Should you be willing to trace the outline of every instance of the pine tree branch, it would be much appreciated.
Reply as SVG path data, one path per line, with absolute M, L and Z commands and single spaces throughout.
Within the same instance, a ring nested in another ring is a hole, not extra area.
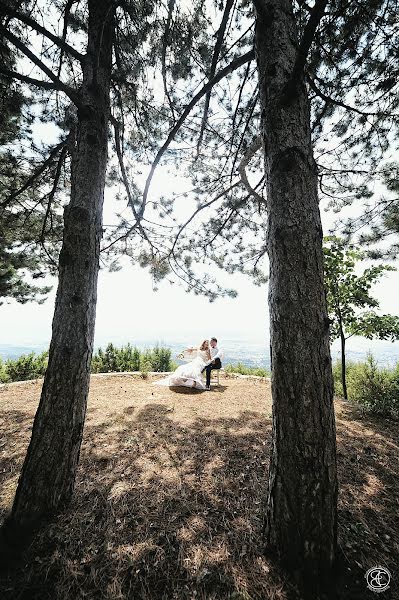
M 69 140 L 69 136 L 67 138 L 61 141 L 60 143 L 53 147 L 48 157 L 34 172 L 27 180 L 23 186 L 14 192 L 9 195 L 0 205 L 3 209 L 5 207 L 16 198 L 30 187 L 34 182 L 53 162 L 58 153 L 66 146 Z
M 208 243 L 210 247 L 211 246 L 215 240 L 220 234 L 223 230 L 227 224 L 228 222 L 235 213 L 237 213 L 237 209 L 234 207 L 229 211 L 228 215 L 224 221 L 223 221 L 218 229 L 212 238 L 211 238 Z
M 47 221 L 51 208 L 52 203 L 58 187 L 59 180 L 61 175 L 61 171 L 67 152 L 67 147 L 65 144 L 61 150 L 61 152 L 57 164 L 56 171 L 52 187 L 48 195 L 48 199 L 46 211 L 43 223 L 40 237 L 39 242 L 44 247 L 45 236 L 45 232 Z
M 38 23 L 32 18 L 8 6 L 3 4 L 2 9 L 10 18 L 14 18 L 27 25 L 46 37 L 63 50 L 81 62 L 85 57 L 80 53 L 63 39 L 62 39 L 48 31 L 47 29 Z
M 68 21 L 70 14 L 71 9 L 73 5 L 76 0 L 67 0 L 67 2 L 64 9 L 64 17 L 62 37 L 62 41 L 65 42 L 67 33 L 68 25 Z M 61 73 L 62 64 L 63 58 L 63 50 L 61 47 L 61 52 L 60 54 L 58 72 L 57 76 L 60 77 Z
M 350 169 L 338 169 L 332 168 L 328 166 L 317 163 L 318 170 L 319 169 L 320 169 L 334 173 L 344 173 L 356 174 L 373 175 L 371 174 L 373 173 L 368 170 Z
M 215 76 L 217 64 L 219 57 L 228 20 L 230 12 L 232 8 L 234 0 L 227 0 L 220 26 L 217 33 L 217 37 L 213 53 L 209 77 L 210 80 Z M 199 154 L 206 125 L 210 102 L 211 90 L 206 93 L 205 100 L 205 104 L 197 146 L 197 157 Z
M 80 104 L 80 98 L 78 92 L 64 83 L 30 50 L 26 46 L 19 38 L 0 25 L 0 31 L 4 36 L 7 39 L 17 48 L 46 75 L 56 84 L 61 91 L 63 91 L 78 107 Z
M 0 66 L 0 73 L 12 79 L 16 79 L 22 82 L 42 88 L 48 90 L 62 91 L 62 86 L 57 85 L 55 82 L 49 82 L 33 78 L 27 76 L 11 70 L 3 69 Z
M 256 153 L 262 146 L 262 141 L 260 136 L 257 136 L 249 146 L 246 151 L 238 167 L 238 172 L 240 176 L 242 182 L 244 186 L 252 197 L 254 198 L 261 204 L 265 202 L 264 198 L 250 185 L 246 172 L 246 167 L 252 158 Z
M 143 217 L 143 213 L 137 213 L 132 196 L 128 179 L 125 167 L 123 158 L 121 145 L 120 140 L 120 127 L 118 121 L 113 117 L 111 117 L 111 121 L 113 125 L 114 129 L 114 135 L 116 151 L 120 169 L 122 175 L 122 179 L 131 209 L 136 220 L 137 225 L 143 237 L 148 243 L 151 249 L 153 250 L 153 246 L 141 224 L 141 221 Z
M 253 114 L 258 102 L 258 92 L 252 100 L 252 106 L 248 110 L 247 116 L 243 131 L 241 135 L 240 140 L 235 153 L 231 170 L 230 177 L 231 182 L 233 177 L 235 167 L 238 157 L 239 152 L 244 142 L 245 136 L 251 122 Z
M 175 125 L 170 132 L 165 142 L 158 152 L 151 166 L 150 172 L 147 178 L 144 190 L 142 204 L 139 213 L 142 217 L 146 203 L 151 182 L 156 169 L 163 155 L 166 151 L 189 114 L 202 97 L 220 81 L 229 74 L 248 62 L 254 58 L 254 50 L 251 50 L 234 60 L 220 71 L 214 78 L 206 83 L 203 87 L 192 99 L 185 109 Z
M 174 110 L 173 103 L 168 90 L 166 72 L 166 55 L 167 49 L 169 42 L 170 26 L 173 12 L 176 0 L 168 0 L 168 15 L 163 38 L 162 53 L 161 61 L 162 67 L 162 75 L 164 90 L 164 92 L 167 98 L 174 122 L 176 120 Z
M 394 116 L 390 113 L 382 112 L 366 112 L 346 104 L 338 99 L 335 99 L 321 91 L 316 85 L 313 79 L 308 75 L 307 80 L 311 88 L 315 93 L 318 96 L 324 100 L 325 102 L 329 102 L 346 109 L 346 110 L 351 111 L 364 116 Z
M 298 48 L 294 65 L 290 78 L 285 87 L 283 94 L 283 101 L 286 102 L 290 101 L 295 94 L 295 92 L 298 82 L 303 74 L 310 48 L 313 42 L 316 30 L 323 16 L 328 0 L 316 0 L 304 29 L 301 41 Z
M 207 208 L 223 197 L 225 195 L 240 184 L 240 181 L 237 181 L 229 187 L 221 192 L 214 198 L 197 208 L 192 214 L 189 218 L 180 228 L 176 235 L 171 249 L 170 254 L 174 256 L 174 251 L 178 240 L 183 231 L 195 217 L 198 213 Z

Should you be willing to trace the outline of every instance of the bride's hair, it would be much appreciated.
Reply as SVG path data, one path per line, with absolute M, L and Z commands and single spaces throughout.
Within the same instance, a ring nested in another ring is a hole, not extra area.
M 208 340 L 204 340 L 200 346 L 200 348 L 198 348 L 202 351 L 207 351 L 208 361 L 211 357 L 209 346 L 209 342 Z

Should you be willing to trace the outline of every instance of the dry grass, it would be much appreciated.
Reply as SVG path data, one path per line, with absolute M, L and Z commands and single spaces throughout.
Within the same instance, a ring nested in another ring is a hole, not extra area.
M 3 575 L 0 597 L 6 600 L 123 599 L 290 600 L 298 597 L 294 587 L 271 560 L 262 555 L 260 534 L 262 509 L 265 497 L 271 428 L 271 403 L 269 382 L 223 378 L 221 387 L 209 393 L 186 389 L 175 390 L 151 385 L 148 380 L 111 376 L 92 376 L 87 419 L 73 504 L 43 529 L 26 554 L 24 564 Z M 391 589 L 384 593 L 384 600 L 394 597 L 398 576 L 394 572 L 399 549 L 397 526 L 398 496 L 398 423 L 362 418 L 352 406 L 336 401 L 340 487 L 339 536 L 346 563 L 340 578 L 338 598 L 351 600 L 376 597 L 366 587 L 363 575 L 366 569 L 377 564 L 386 564 L 393 574 Z M 42 381 L 0 388 L 0 479 L 1 483 L 0 510 L 3 518 L 10 506 L 29 439 L 32 422 L 39 398 Z

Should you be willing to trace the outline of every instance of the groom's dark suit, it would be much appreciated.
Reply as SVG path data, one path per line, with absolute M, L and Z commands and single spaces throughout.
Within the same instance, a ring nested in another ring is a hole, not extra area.
M 215 362 L 208 365 L 202 370 L 202 373 L 205 369 L 206 375 L 206 386 L 208 387 L 210 386 L 211 370 L 220 369 L 221 369 L 222 365 L 221 364 L 220 358 L 215 358 Z
M 221 358 L 223 358 L 223 352 L 216 346 L 210 349 L 211 356 L 214 362 L 212 362 L 202 369 L 202 372 L 206 371 L 206 387 L 210 388 L 211 371 L 217 369 L 221 369 L 222 365 L 221 362 Z

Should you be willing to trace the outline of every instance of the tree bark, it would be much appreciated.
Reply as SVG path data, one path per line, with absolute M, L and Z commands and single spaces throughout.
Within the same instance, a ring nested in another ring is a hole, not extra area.
M 49 516 L 70 501 L 73 491 L 83 432 L 88 394 L 95 322 L 100 243 L 102 235 L 102 215 L 107 156 L 110 85 L 114 8 L 110 0 L 89 0 L 88 36 L 87 51 L 83 66 L 83 79 L 80 91 L 81 104 L 79 109 L 76 141 L 72 156 L 70 201 L 64 212 L 64 224 L 63 243 L 59 258 L 59 279 L 54 312 L 48 365 L 44 379 L 40 402 L 34 421 L 31 439 L 20 477 L 8 525 L 21 530 L 35 527 L 44 516 Z
M 349 399 L 348 398 L 347 388 L 346 381 L 346 342 L 343 330 L 342 329 L 342 325 L 340 322 L 340 329 L 341 351 L 341 378 L 343 390 L 343 395 L 345 400 Z
M 265 172 L 267 180 L 268 227 L 268 252 L 270 263 L 269 301 L 270 319 L 273 411 L 272 447 L 264 528 L 264 537 L 267 549 L 275 551 L 281 562 L 302 579 L 312 580 L 315 586 L 329 574 L 336 555 L 337 533 L 337 489 L 335 420 L 333 402 L 333 384 L 329 340 L 329 326 L 323 277 L 322 231 L 317 190 L 317 173 L 311 142 L 309 101 L 302 73 L 293 87 L 291 78 L 298 48 L 298 36 L 290 0 L 254 0 L 257 14 L 256 33 L 256 51 L 259 76 L 261 111 L 261 131 L 265 155 Z

